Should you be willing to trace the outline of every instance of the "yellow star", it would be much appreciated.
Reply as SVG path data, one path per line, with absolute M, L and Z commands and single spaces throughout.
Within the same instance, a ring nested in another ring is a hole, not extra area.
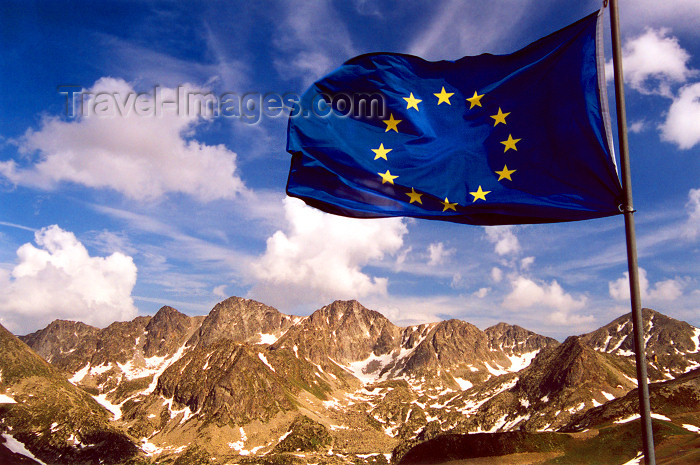
M 371 149 L 375 154 L 374 160 L 377 160 L 378 158 L 382 158 L 388 161 L 387 157 L 386 156 L 387 153 L 393 150 L 394 149 L 385 149 L 382 142 L 379 148 L 375 149 Z
M 398 120 L 394 119 L 393 114 L 390 114 L 390 118 L 387 120 L 383 120 L 383 121 L 387 126 L 385 132 L 388 132 L 389 130 L 393 130 L 398 133 L 398 131 L 397 127 L 398 123 L 402 122 L 402 120 Z
M 415 192 L 414 188 L 411 189 L 413 190 L 409 193 L 405 193 L 410 197 L 410 199 L 409 203 L 413 203 L 416 202 L 420 204 L 422 204 L 421 196 L 423 195 L 423 194 Z
M 419 111 L 418 104 L 419 103 L 423 101 L 420 99 L 415 98 L 411 92 L 409 97 L 404 97 L 403 99 L 407 101 L 407 109 L 413 108 L 417 111 Z
M 444 202 L 440 202 L 444 205 L 443 212 L 444 212 L 450 209 L 454 211 L 456 211 L 456 209 L 455 207 L 459 204 L 457 203 L 450 203 L 447 197 L 446 197 Z
M 499 106 L 498 113 L 498 114 L 490 116 L 495 120 L 494 124 L 494 128 L 497 124 L 501 123 L 506 124 L 506 122 L 505 118 L 509 115 L 510 115 L 510 112 L 504 114 Z
M 495 173 L 499 174 L 498 182 L 499 180 L 506 179 L 512 181 L 511 176 L 511 174 L 515 172 L 517 170 L 509 170 L 505 164 L 504 167 L 502 171 L 495 171 Z
M 435 93 L 434 95 L 439 98 L 438 99 L 438 106 L 442 103 L 446 103 L 451 106 L 451 101 L 450 103 L 449 98 L 455 93 L 447 93 L 445 90 L 444 85 L 440 93 Z
M 483 191 L 481 186 L 479 186 L 477 191 L 475 192 L 470 192 L 470 194 L 475 197 L 474 198 L 473 202 L 474 202 L 479 199 L 486 201 L 486 197 L 485 199 L 486 194 L 490 193 L 492 191 Z
M 478 106 L 480 107 L 482 106 L 480 100 L 484 95 L 484 94 L 479 95 L 475 90 L 473 97 L 466 99 L 470 104 L 470 109 L 474 107 L 474 106 Z
M 517 151 L 516 144 L 516 143 L 520 141 L 522 139 L 513 139 L 511 134 L 506 141 L 501 141 L 502 145 L 503 143 L 505 147 L 504 149 L 504 153 L 508 151 L 510 149 Z
M 388 169 L 385 173 L 378 173 L 382 178 L 382 184 L 389 183 L 393 185 L 394 184 L 393 180 L 399 177 L 397 176 L 392 176 Z

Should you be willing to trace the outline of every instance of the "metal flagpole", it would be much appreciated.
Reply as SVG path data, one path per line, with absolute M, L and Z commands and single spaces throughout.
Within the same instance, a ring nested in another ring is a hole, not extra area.
M 609 0 L 610 12 L 615 88 L 618 133 L 621 167 L 622 182 L 625 199 L 625 203 L 622 207 L 624 212 L 632 316 L 635 353 L 641 421 L 644 456 L 646 465 L 655 465 L 655 456 L 649 396 L 645 349 L 644 327 L 641 308 L 641 304 L 634 218 L 634 212 L 632 196 L 630 166 L 628 147 L 623 80 L 622 61 L 617 0 Z

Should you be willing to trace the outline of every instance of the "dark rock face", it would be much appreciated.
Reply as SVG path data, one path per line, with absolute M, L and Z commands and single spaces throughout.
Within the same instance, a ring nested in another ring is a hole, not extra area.
M 261 342 L 260 334 L 269 334 L 278 337 L 286 331 L 293 323 L 292 317 L 283 314 L 274 308 L 252 300 L 235 297 L 231 297 L 216 305 L 203 321 L 198 329 L 187 342 L 187 346 L 202 345 L 211 345 L 222 339 L 227 339 L 238 342 Z
M 181 313 L 172 307 L 164 306 L 151 318 L 145 328 L 146 336 L 143 348 L 144 356 L 148 358 L 156 356 L 163 357 L 175 353 L 200 325 L 205 317 L 190 317 Z
M 291 424 L 289 434 L 273 448 L 273 453 L 292 452 L 311 452 L 323 450 L 332 443 L 332 439 L 326 427 L 319 423 L 314 421 L 303 415 L 298 415 Z

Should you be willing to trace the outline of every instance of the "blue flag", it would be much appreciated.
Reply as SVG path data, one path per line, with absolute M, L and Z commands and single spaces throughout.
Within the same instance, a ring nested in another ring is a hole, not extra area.
M 415 56 L 385 53 L 368 54 L 353 58 L 307 89 L 289 117 L 287 150 L 293 155 L 286 193 L 324 211 L 344 216 L 364 218 L 403 216 L 481 225 L 537 223 L 583 220 L 620 214 L 622 191 L 615 164 L 609 127 L 598 13 L 593 14 L 512 54 L 470 56 L 454 61 L 429 62 Z

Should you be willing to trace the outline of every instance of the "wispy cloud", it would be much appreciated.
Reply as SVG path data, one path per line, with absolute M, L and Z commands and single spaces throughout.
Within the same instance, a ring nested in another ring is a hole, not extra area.
M 350 58 L 357 54 L 349 32 L 339 15 L 335 11 L 331 2 L 323 0 L 315 2 L 283 3 L 284 17 L 279 26 L 273 43 L 279 52 L 279 57 L 273 61 L 279 75 L 285 79 L 293 78 L 300 80 L 304 88 Z

